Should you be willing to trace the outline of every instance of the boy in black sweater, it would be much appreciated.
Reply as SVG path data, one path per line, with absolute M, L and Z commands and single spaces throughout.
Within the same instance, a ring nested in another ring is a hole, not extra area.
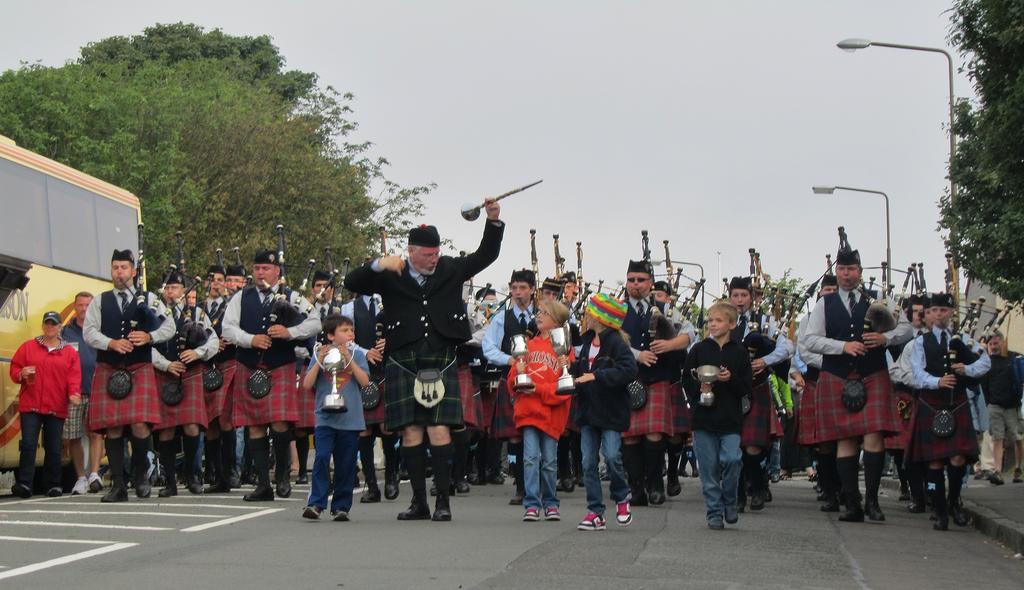
M 723 521 L 732 524 L 738 522 L 737 503 L 737 489 L 741 463 L 740 435 L 742 424 L 741 398 L 752 393 L 752 376 L 748 353 L 742 345 L 731 340 L 730 332 L 737 324 L 738 310 L 728 302 L 720 301 L 709 307 L 707 324 L 710 335 L 689 351 L 683 371 L 684 387 L 690 400 L 695 453 L 697 457 L 705 502 L 708 527 L 714 530 L 724 529 Z M 701 382 L 698 378 L 698 367 L 718 367 L 717 375 L 713 373 Z

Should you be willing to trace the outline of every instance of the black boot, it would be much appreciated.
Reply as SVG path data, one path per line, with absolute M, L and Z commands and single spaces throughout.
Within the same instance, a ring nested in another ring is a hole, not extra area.
M 453 451 L 452 443 L 450 444 L 431 447 L 431 458 L 435 483 L 438 491 L 432 520 L 436 522 L 448 521 L 452 519 L 449 502 L 450 481 L 449 468 L 449 460 Z
M 295 483 L 299 485 L 308 484 L 308 462 L 310 446 L 309 437 L 308 433 L 296 437 L 295 441 L 298 463 L 298 471 L 297 478 Z
M 209 438 L 208 431 L 204 436 L 204 448 L 205 460 L 204 477 L 206 482 L 211 486 L 215 486 L 221 480 L 220 445 L 220 438 L 213 439 Z
M 401 454 L 407 469 L 412 490 L 412 500 L 408 509 L 397 516 L 397 520 L 427 520 L 431 518 L 431 513 L 427 503 L 425 477 L 425 443 L 414 447 L 401 447 Z
M 631 506 L 649 506 L 649 501 L 646 489 L 644 485 L 644 452 L 642 444 L 621 445 L 621 454 L 624 468 L 630 488 L 632 497 Z
M 932 502 L 933 509 L 935 513 L 936 521 L 933 525 L 933 529 L 941 531 L 948 530 L 949 517 L 945 485 L 945 474 L 943 468 L 933 469 L 929 468 L 927 474 L 928 487 Z
M 137 498 L 149 498 L 151 494 L 151 485 L 148 477 L 149 463 L 148 453 L 151 448 L 151 438 L 147 436 L 142 438 L 132 436 L 132 453 L 131 457 L 133 474 L 133 484 Z
M 683 444 L 669 442 L 667 446 L 667 451 L 668 463 L 666 475 L 666 492 L 669 497 L 673 497 L 678 496 L 681 492 L 681 485 L 678 474 L 679 466 L 683 450 Z
M 839 491 L 839 483 L 835 478 L 836 466 L 835 468 L 836 457 L 834 454 L 824 453 L 818 457 L 818 478 L 824 498 L 824 500 L 820 510 L 824 512 L 840 512 Z
M 864 451 L 863 455 L 865 487 L 866 488 L 864 510 L 867 518 L 873 521 L 884 521 L 885 517 L 881 510 L 879 505 L 878 496 L 884 461 L 884 452 L 874 452 Z
M 487 447 L 487 483 L 495 485 L 503 485 L 505 481 L 501 467 L 501 450 L 502 442 L 489 437 Z M 509 454 L 512 454 L 512 443 L 508 443 Z
M 744 452 L 742 459 L 742 467 L 745 481 L 749 484 L 750 490 L 750 507 L 751 511 L 756 511 L 763 510 L 765 505 L 764 486 L 764 474 L 761 466 L 761 462 L 763 453 L 753 454 Z
M 158 497 L 164 498 L 177 496 L 178 492 L 177 488 L 176 463 L 177 441 L 173 438 L 167 441 L 159 440 L 158 444 L 160 463 L 164 471 L 164 478 L 165 486 L 158 493 Z
M 896 468 L 898 477 L 900 481 L 900 494 L 897 500 L 903 502 L 911 500 L 911 496 L 907 468 L 904 462 L 904 452 L 900 450 L 891 451 L 893 462 Z
M 663 475 L 666 446 L 665 440 L 654 441 L 644 440 L 644 463 L 646 488 L 648 492 L 649 504 L 655 506 L 664 504 L 666 499 Z
M 107 503 L 114 502 L 124 502 L 128 500 L 128 495 L 124 471 L 124 438 L 113 438 L 107 437 L 105 440 L 105 448 L 108 459 L 108 463 L 112 484 L 111 489 L 101 498 L 101 502 Z
M 243 497 L 244 501 L 252 502 L 257 501 L 274 501 L 274 491 L 271 486 L 269 470 L 270 456 L 270 442 L 266 436 L 259 438 L 247 438 L 247 449 L 253 462 L 253 471 L 256 478 L 256 486 L 254 490 Z
M 837 458 L 836 462 L 841 484 L 842 494 L 845 501 L 846 509 L 845 513 L 839 516 L 839 520 L 845 522 L 864 522 L 864 512 L 862 507 L 858 481 L 858 456 L 849 457 Z
M 510 505 L 522 506 L 525 494 L 525 490 L 523 480 L 523 442 L 513 443 L 508 443 L 510 467 L 514 479 L 515 489 L 515 494 L 509 501 Z M 514 456 L 514 463 L 512 460 Z
M 382 437 L 382 444 L 385 466 L 385 480 L 384 497 L 388 500 L 393 500 L 397 498 L 399 494 L 399 478 L 398 473 L 399 453 L 396 447 L 397 437 L 393 435 L 386 435 Z
M 452 464 L 452 485 L 455 493 L 462 494 L 470 493 L 471 489 L 466 477 L 466 473 L 469 456 L 469 432 L 466 430 L 456 432 L 452 433 L 452 445 L 453 449 Z
M 240 487 L 240 478 L 236 466 L 237 461 L 236 452 L 237 443 L 234 431 L 221 431 L 221 469 L 229 490 Z
M 290 474 L 291 460 L 290 445 L 292 438 L 291 431 L 272 432 L 275 463 L 276 495 L 281 498 L 285 498 L 289 497 L 291 493 Z
M 961 493 L 963 485 L 963 480 L 967 469 L 966 465 L 956 466 L 950 465 L 947 467 L 948 481 L 949 479 L 947 498 L 948 513 L 954 524 L 960 527 L 964 527 L 968 525 L 969 520 L 962 510 Z
M 192 495 L 201 495 L 203 491 L 202 479 L 201 474 L 197 473 L 195 465 L 198 456 L 199 442 L 199 436 L 195 436 L 183 435 L 184 462 L 185 467 L 184 471 L 188 490 Z
M 203 489 L 203 493 L 226 493 L 230 491 L 230 488 L 227 484 L 228 478 L 225 472 L 224 464 L 222 458 L 223 453 L 222 446 L 222 440 L 224 434 L 215 439 L 207 438 L 205 442 L 207 470 L 211 470 L 214 476 L 212 484 Z
M 379 503 L 381 500 L 381 494 L 377 481 L 374 460 L 374 438 L 373 435 L 359 438 L 359 452 L 362 469 L 366 483 L 367 489 L 362 495 L 360 499 L 360 503 Z

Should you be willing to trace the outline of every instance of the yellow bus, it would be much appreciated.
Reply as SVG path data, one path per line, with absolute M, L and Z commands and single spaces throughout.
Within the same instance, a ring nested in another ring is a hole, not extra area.
M 137 248 L 137 225 L 141 220 L 139 198 L 127 191 L 15 145 L 10 139 L 0 136 L 0 374 L 0 470 L 16 469 L 19 459 L 20 424 L 16 400 L 19 386 L 10 380 L 9 367 L 12 356 L 23 342 L 40 334 L 42 315 L 49 310 L 59 310 L 66 323 L 73 314 L 73 296 L 82 290 L 97 294 L 110 288 L 109 259 L 113 249 Z M 38 461 L 43 457 L 40 445 Z

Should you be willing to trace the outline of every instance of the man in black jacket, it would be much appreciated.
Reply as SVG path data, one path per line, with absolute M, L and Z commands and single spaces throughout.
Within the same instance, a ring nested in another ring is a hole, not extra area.
M 462 297 L 463 283 L 498 259 L 505 224 L 499 220 L 500 207 L 493 199 L 486 203 L 487 221 L 478 250 L 464 257 L 440 256 L 440 237 L 435 227 L 422 225 L 409 231 L 408 260 L 395 256 L 384 256 L 353 271 L 345 278 L 345 285 L 351 292 L 379 294 L 388 312 L 385 325 L 387 346 L 385 428 L 390 431 L 402 430 L 402 450 L 413 491 L 413 498 L 409 509 L 397 515 L 399 520 L 450 521 L 448 460 L 452 453 L 450 428 L 461 426 L 463 421 L 456 362 L 456 346 L 471 338 L 467 309 Z M 432 518 L 426 499 L 424 430 L 430 438 L 432 466 L 438 493 Z

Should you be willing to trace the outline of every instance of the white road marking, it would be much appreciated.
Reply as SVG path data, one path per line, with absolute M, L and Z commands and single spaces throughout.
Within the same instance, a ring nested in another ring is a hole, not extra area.
M 0 509 L 0 514 L 45 514 L 68 515 L 132 515 L 195 518 L 225 518 L 229 515 L 215 514 L 176 513 L 162 512 L 136 511 L 108 511 L 100 510 L 96 511 L 60 510 L 40 510 L 36 509 L 24 510 L 4 510 Z
M 60 539 L 31 537 L 5 536 L 0 536 L 0 540 L 7 540 L 31 542 L 54 543 L 79 544 L 104 545 L 113 543 L 113 541 L 83 540 Z
M 73 554 L 48 560 L 45 561 L 0 572 L 0 580 L 35 572 L 45 569 L 69 563 L 136 546 L 138 543 L 114 543 L 103 547 L 99 547 Z
M 90 524 L 84 523 L 62 522 L 26 521 L 10 520 L 0 520 L 0 526 L 9 525 L 48 526 L 87 528 L 114 529 L 123 530 L 164 531 L 173 530 L 172 528 L 164 527 L 137 526 L 119 525 Z
M 259 506 L 241 505 L 209 504 L 179 503 L 161 503 L 118 503 L 116 507 L 119 509 L 134 508 L 160 508 L 167 507 L 190 508 L 213 508 L 243 510 L 260 510 Z M 75 502 L 73 503 L 65 503 L 64 506 L 70 505 L 81 506 L 106 506 L 106 504 L 98 504 L 94 502 Z
M 224 525 L 232 524 L 238 522 L 286 510 L 282 508 L 271 508 L 251 513 L 228 518 L 183 529 L 180 532 L 197 532 Z

